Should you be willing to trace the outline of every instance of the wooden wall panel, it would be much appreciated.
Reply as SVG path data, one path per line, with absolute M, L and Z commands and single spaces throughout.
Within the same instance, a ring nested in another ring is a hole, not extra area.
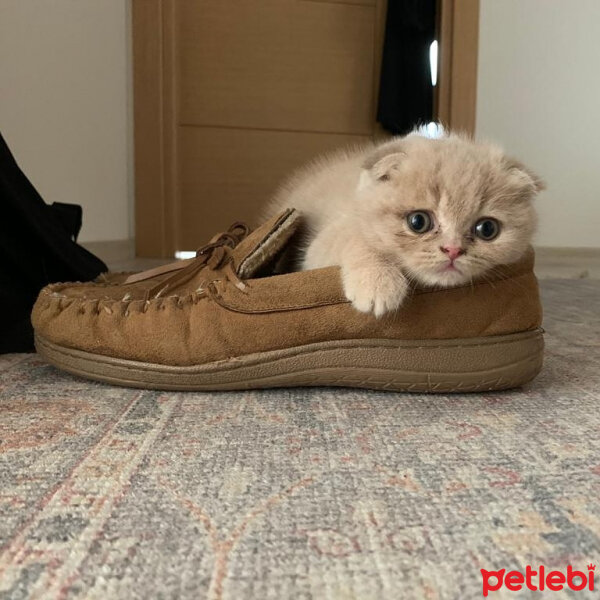
M 178 249 L 193 250 L 209 239 L 217 231 L 223 230 L 236 220 L 245 220 L 250 224 L 256 224 L 267 200 L 281 182 L 295 169 L 312 160 L 315 156 L 347 144 L 359 143 L 370 140 L 370 136 L 360 136 L 293 132 L 187 127 L 179 128 L 179 155 L 180 159 L 179 180 L 180 195 L 179 200 L 180 220 Z
M 373 98 L 375 7 L 371 5 L 337 2 L 318 2 L 303 0 L 238 0 L 234 3 L 221 0 L 198 0 L 177 3 L 177 33 L 180 81 L 179 98 L 179 123 L 249 128 L 367 134 L 373 133 Z

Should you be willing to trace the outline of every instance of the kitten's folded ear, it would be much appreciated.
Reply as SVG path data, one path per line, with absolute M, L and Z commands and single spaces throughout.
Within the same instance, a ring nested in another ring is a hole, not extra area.
M 505 161 L 505 166 L 512 180 L 517 183 L 520 187 L 527 188 L 532 194 L 536 194 L 546 189 L 546 184 L 540 177 L 519 161 L 513 158 L 507 157 Z
M 406 155 L 402 148 L 402 142 L 394 141 L 380 147 L 368 156 L 363 163 L 363 168 L 368 174 L 370 179 L 374 181 L 386 181 L 392 178 L 394 174 L 399 168 L 402 161 Z

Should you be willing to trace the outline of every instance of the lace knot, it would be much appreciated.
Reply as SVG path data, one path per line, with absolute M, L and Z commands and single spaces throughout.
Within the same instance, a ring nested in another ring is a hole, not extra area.
M 246 286 L 237 276 L 232 266 L 233 257 L 231 251 L 243 239 L 249 234 L 249 228 L 244 223 L 236 222 L 228 230 L 213 237 L 209 243 L 197 249 L 195 258 L 168 278 L 148 290 L 145 295 L 146 300 L 163 296 L 167 291 L 187 282 L 206 266 L 215 271 L 225 268 L 225 275 L 227 279 L 232 281 L 239 289 L 244 290 Z

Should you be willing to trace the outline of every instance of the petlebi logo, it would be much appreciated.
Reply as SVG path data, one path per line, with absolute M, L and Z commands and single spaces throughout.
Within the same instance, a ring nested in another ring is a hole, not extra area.
M 571 564 L 567 566 L 566 572 L 555 570 L 547 571 L 545 566 L 541 565 L 535 570 L 528 564 L 524 573 L 515 570 L 507 572 L 503 569 L 492 572 L 481 568 L 483 592 L 483 596 L 487 597 L 489 593 L 505 588 L 511 591 L 519 591 L 525 587 L 532 591 L 560 591 L 566 588 L 573 591 L 589 590 L 594 591 L 595 564 L 587 564 L 587 572 L 574 570 Z

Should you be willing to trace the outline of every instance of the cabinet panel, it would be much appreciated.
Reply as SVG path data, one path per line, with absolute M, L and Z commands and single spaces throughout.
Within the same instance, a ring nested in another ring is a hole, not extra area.
M 372 139 L 368 136 L 226 129 L 197 127 L 180 127 L 178 135 L 179 141 L 179 168 L 178 237 L 177 250 L 193 250 L 207 241 L 217 231 L 223 230 L 236 220 L 244 220 L 252 225 L 260 221 L 261 210 L 280 183 L 295 170 L 319 154 L 350 144 L 365 142 Z
M 179 123 L 281 130 L 373 134 L 373 90 L 375 6 L 367 4 L 289 0 L 201 0 L 176 3 L 177 58 L 179 87 Z

